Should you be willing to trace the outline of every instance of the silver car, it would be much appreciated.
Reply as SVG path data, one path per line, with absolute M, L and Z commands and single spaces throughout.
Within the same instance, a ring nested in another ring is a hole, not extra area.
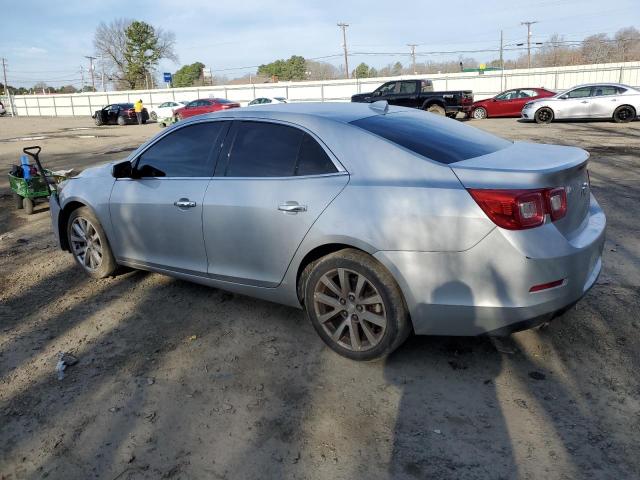
M 321 338 L 336 352 L 358 361 L 384 357 L 400 345 L 409 334 L 454 335 L 502 334 L 544 323 L 576 302 L 591 288 L 600 272 L 606 217 L 591 193 L 587 169 L 588 153 L 580 148 L 511 142 L 435 114 L 378 103 L 283 104 L 227 111 L 191 118 L 160 133 L 119 163 L 90 168 L 63 184 L 59 196 L 51 199 L 52 226 L 62 248 L 72 253 L 80 267 L 94 279 L 115 274 L 118 265 L 148 270 L 304 309 Z
M 553 96 L 529 102 L 524 105 L 521 115 L 523 119 L 534 120 L 538 123 L 549 123 L 554 120 L 575 119 L 611 119 L 618 123 L 629 122 L 637 118 L 640 113 L 640 91 L 627 85 L 610 83 L 596 83 L 576 86 Z

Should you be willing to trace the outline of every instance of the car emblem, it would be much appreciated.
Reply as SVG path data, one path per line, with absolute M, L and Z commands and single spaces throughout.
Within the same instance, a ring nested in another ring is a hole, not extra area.
M 583 182 L 581 188 L 581 195 L 584 196 L 586 195 L 588 188 L 588 182 Z

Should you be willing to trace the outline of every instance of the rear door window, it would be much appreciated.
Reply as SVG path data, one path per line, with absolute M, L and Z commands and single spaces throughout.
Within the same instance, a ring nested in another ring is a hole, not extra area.
M 415 153 L 440 163 L 448 164 L 491 153 L 510 146 L 511 142 L 480 130 L 460 123 L 441 118 L 436 118 L 425 112 L 415 111 L 372 116 L 351 122 L 352 124 L 388 140 Z
M 593 96 L 599 96 L 616 95 L 617 93 L 617 88 L 614 86 L 604 85 L 606 86 L 597 86 L 593 87 Z
M 415 94 L 417 89 L 417 82 L 413 81 L 402 81 L 400 84 L 400 94 Z
M 262 122 L 237 122 L 237 131 L 229 154 L 225 177 L 280 177 L 293 176 L 295 171 L 297 157 L 303 133 L 301 130 L 281 124 Z
M 216 158 L 218 139 L 226 130 L 228 123 L 219 121 L 194 124 L 173 131 L 158 141 L 139 156 L 136 167 L 137 172 L 143 177 L 213 177 L 214 163 Z

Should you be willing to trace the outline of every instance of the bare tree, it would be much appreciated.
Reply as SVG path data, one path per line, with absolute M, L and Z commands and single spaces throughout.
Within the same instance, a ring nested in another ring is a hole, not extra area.
M 127 33 L 131 24 L 138 23 L 130 19 L 120 18 L 107 23 L 102 22 L 98 25 L 94 37 L 94 46 L 97 56 L 103 60 L 106 76 L 119 88 L 134 88 L 139 85 L 131 79 L 131 57 L 128 53 L 131 49 L 131 39 Z M 151 26 L 154 37 L 153 55 L 154 59 L 167 59 L 177 62 L 178 58 L 174 51 L 175 37 L 173 33 L 159 28 L 155 29 Z M 143 67 L 144 73 L 143 78 L 152 77 L 153 73 L 150 68 L 150 64 Z

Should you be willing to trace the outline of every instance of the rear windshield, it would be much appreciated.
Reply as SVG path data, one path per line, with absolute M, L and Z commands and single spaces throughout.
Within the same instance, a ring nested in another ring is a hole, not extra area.
M 473 127 L 468 126 L 456 121 L 436 116 L 430 113 L 419 111 L 370 116 L 350 123 L 386 139 L 411 151 L 430 159 L 444 164 L 448 164 L 491 153 L 510 146 L 511 142 Z

